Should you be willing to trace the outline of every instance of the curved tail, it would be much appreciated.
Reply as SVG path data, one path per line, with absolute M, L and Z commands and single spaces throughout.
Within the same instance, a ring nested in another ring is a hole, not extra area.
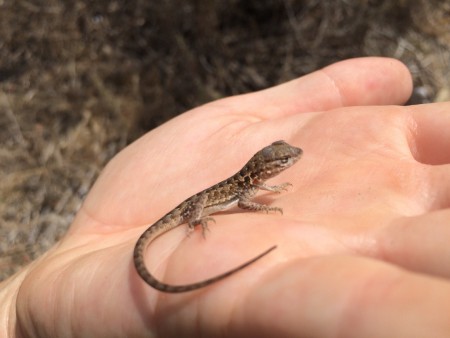
M 238 266 L 226 272 L 205 280 L 191 284 L 181 285 L 172 285 L 164 283 L 156 279 L 147 269 L 144 262 L 143 255 L 146 245 L 145 240 L 138 240 L 134 250 L 134 263 L 137 271 L 141 278 L 150 286 L 160 291 L 170 293 L 179 293 L 186 292 L 202 288 L 221 280 L 241 270 L 255 262 L 274 250 L 278 246 L 274 245 L 257 256 Z

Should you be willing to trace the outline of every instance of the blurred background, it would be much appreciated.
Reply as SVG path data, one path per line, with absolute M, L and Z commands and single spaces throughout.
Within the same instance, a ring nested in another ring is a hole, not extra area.
M 450 100 L 450 2 L 437 0 L 339 0 L 331 1 L 309 0 L 215 1 L 89 0 L 0 0 L 0 281 L 43 253 L 64 235 L 92 184 L 109 159 L 124 147 L 144 133 L 186 110 L 216 99 L 266 88 L 300 76 L 337 61 L 353 57 L 370 55 L 394 57 L 403 61 L 414 76 L 415 91 L 408 104 Z

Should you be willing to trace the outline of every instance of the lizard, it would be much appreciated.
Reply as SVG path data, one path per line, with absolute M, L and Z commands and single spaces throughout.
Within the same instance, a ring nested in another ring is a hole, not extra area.
M 209 279 L 191 284 L 181 285 L 173 285 L 162 282 L 155 278 L 146 267 L 144 259 L 144 254 L 150 242 L 173 228 L 186 223 L 188 227 L 188 233 L 194 230 L 196 226 L 200 225 L 204 236 L 209 221 L 216 222 L 209 215 L 237 206 L 242 209 L 254 211 L 266 211 L 283 212 L 281 208 L 257 203 L 250 200 L 260 190 L 264 190 L 278 193 L 286 189 L 289 183 L 273 186 L 266 185 L 265 181 L 277 175 L 297 162 L 303 153 L 302 149 L 290 145 L 284 141 L 276 141 L 260 150 L 234 175 L 188 198 L 144 231 L 135 244 L 133 259 L 136 270 L 141 278 L 150 286 L 160 291 L 170 293 L 178 293 L 190 291 L 205 287 L 237 272 L 258 260 L 276 248 L 276 244 L 257 256 L 233 269 Z

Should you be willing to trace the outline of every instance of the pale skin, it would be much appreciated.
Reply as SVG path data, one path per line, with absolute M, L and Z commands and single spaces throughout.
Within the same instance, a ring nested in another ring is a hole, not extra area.
M 366 58 L 344 61 L 290 82 L 263 91 L 216 101 L 186 113 L 145 135 L 116 156 L 107 166 L 91 191 L 65 238 L 44 256 L 2 284 L 0 292 L 0 329 L 9 337 L 180 337 L 184 336 L 275 337 L 449 337 L 450 330 L 450 102 L 401 108 L 411 93 L 411 77 L 403 65 L 393 59 Z M 186 226 L 177 227 L 155 242 L 147 253 L 147 265 L 162 281 L 180 283 L 195 282 L 227 270 L 276 243 L 279 248 L 253 265 L 233 276 L 199 291 L 173 295 L 158 292 L 141 281 L 133 267 L 132 254 L 134 243 L 147 226 L 189 196 L 234 174 L 257 150 L 280 138 L 304 150 L 303 158 L 294 166 L 268 182 L 269 184 L 292 183 L 287 192 L 263 195 L 258 201 L 283 208 L 284 214 L 231 212 L 214 216 L 216 222 L 203 239 L 200 228 L 186 237 Z

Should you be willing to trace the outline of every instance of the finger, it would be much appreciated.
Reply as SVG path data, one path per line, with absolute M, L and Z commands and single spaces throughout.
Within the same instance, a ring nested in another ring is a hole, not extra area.
M 236 312 L 244 319 L 241 328 L 247 336 L 270 337 L 280 336 L 288 337 L 447 337 L 450 330 L 450 322 L 447 315 L 450 310 L 450 286 L 442 280 L 415 275 L 380 262 L 359 257 L 324 257 L 294 262 L 286 266 L 250 296 L 245 298 L 245 303 Z M 251 314 L 251 318 L 243 314 Z
M 430 168 L 431 181 L 429 190 L 432 192 L 429 196 L 427 196 L 430 203 L 430 210 L 438 210 L 443 209 L 450 208 L 450 163 L 445 165 L 434 166 Z M 450 217 L 448 221 L 450 222 Z
M 407 217 L 397 220 L 388 226 L 382 229 L 376 237 L 377 247 L 375 256 L 405 268 L 423 273 L 436 275 L 441 277 L 450 278 L 450 247 L 448 243 L 450 236 L 450 209 L 444 209 L 423 215 L 412 217 Z
M 416 160 L 422 163 L 435 165 L 438 164 L 450 164 L 450 134 L 449 130 L 450 122 L 450 102 L 444 102 L 442 103 L 435 103 L 431 105 L 422 105 L 411 107 L 411 112 L 415 123 L 414 124 L 412 130 L 411 146 L 413 154 Z
M 277 117 L 302 112 L 321 111 L 347 106 L 370 105 L 402 104 L 409 98 L 412 88 L 411 76 L 405 65 L 395 59 L 371 57 L 347 60 L 339 62 L 307 75 L 275 87 L 258 92 L 228 99 L 230 104 L 234 107 L 233 111 L 239 111 L 245 113 L 253 112 L 262 114 L 264 116 Z

